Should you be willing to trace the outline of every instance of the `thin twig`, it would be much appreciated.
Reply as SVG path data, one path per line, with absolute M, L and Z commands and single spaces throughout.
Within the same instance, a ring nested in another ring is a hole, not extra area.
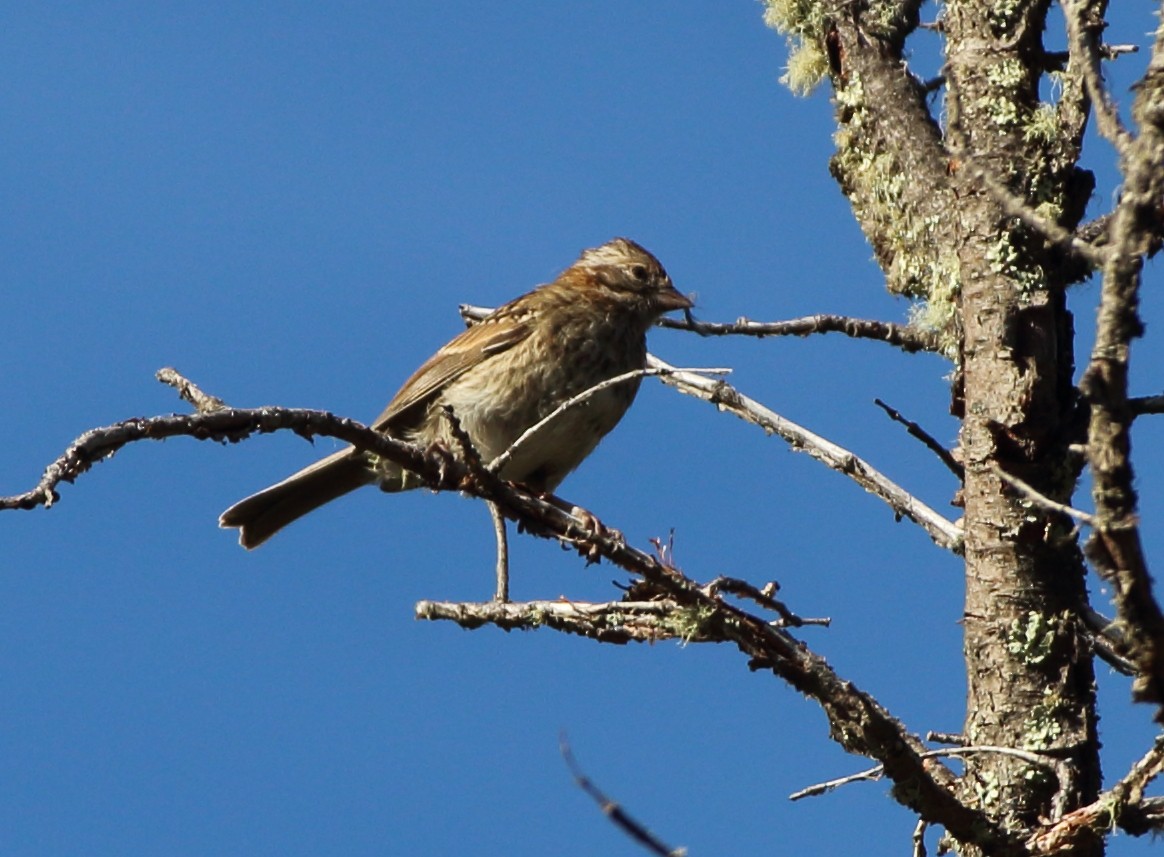
M 699 368 L 683 369 L 650 367 L 627 372 L 600 382 L 563 402 L 545 417 L 527 429 L 513 441 L 508 448 L 489 463 L 488 467 L 491 472 L 498 473 L 511 461 L 517 450 L 523 446 L 565 412 L 584 403 L 598 393 L 615 386 L 649 376 L 662 376 L 682 372 L 688 372 L 701 375 L 722 376 L 730 374 L 732 370 L 728 368 Z
M 978 754 L 996 754 L 1014 757 L 1033 765 L 1049 769 L 1058 775 L 1060 763 L 1056 760 L 1035 753 L 1014 748 L 990 745 L 972 745 L 931 750 L 921 754 L 923 758 L 957 757 Z M 879 765 L 863 771 L 813 785 L 793 793 L 788 798 L 793 801 L 808 797 L 821 795 L 853 782 L 881 779 L 885 766 Z
M 828 333 L 842 333 L 850 337 L 884 342 L 911 353 L 920 351 L 942 353 L 938 338 L 935 332 L 908 325 L 829 314 L 818 314 L 789 320 L 770 322 L 759 322 L 742 317 L 731 323 L 704 322 L 696 319 L 687 311 L 683 320 L 664 316 L 655 323 L 660 327 L 694 332 L 704 336 L 724 336 L 737 335 L 761 338 L 783 336 L 805 336 Z M 478 321 L 490 312 L 489 308 L 462 303 L 459 308 L 462 318 L 469 322 Z
M 888 405 L 879 398 L 875 398 L 874 403 L 884 410 L 890 419 L 901 424 L 906 427 L 908 433 L 919 440 L 939 458 L 951 472 L 961 480 L 964 480 L 965 472 L 963 465 L 955 459 L 951 453 L 917 423 L 905 418 L 895 409 Z
M 806 619 L 798 616 L 771 595 L 775 590 L 772 584 L 760 589 L 745 580 L 724 576 L 720 576 L 706 585 L 703 590 L 711 595 L 726 592 L 740 597 L 747 598 L 759 605 L 778 614 L 782 621 L 782 626 L 798 627 L 809 625 L 829 626 L 832 620 L 828 618 Z
M 507 532 L 505 518 L 497 504 L 492 501 L 486 501 L 493 523 L 497 549 L 496 566 L 496 587 L 494 600 L 503 603 L 509 601 L 509 558 Z
M 1092 527 L 1099 527 L 1099 521 L 1095 515 L 1072 507 L 1049 498 L 1021 479 L 1008 473 L 996 463 L 990 468 L 997 476 L 1033 503 L 1049 511 L 1056 512 L 1070 517 Z
M 560 752 L 577 785 L 598 804 L 602 812 L 628 836 L 651 853 L 663 857 L 686 857 L 686 848 L 672 849 L 661 841 L 643 825 L 624 811 L 619 804 L 607 797 L 584 773 L 572 752 L 564 731 L 560 737 Z
M 923 819 L 919 819 L 915 827 L 912 837 L 913 848 L 912 853 L 913 857 L 926 857 L 927 853 L 925 843 L 925 833 L 929 824 Z
M 807 797 L 818 796 L 834 790 L 849 783 L 867 780 L 878 780 L 883 776 L 884 768 L 881 764 L 870 769 L 813 785 L 797 791 L 789 795 L 789 801 L 797 801 Z
M 805 336 L 828 333 L 842 333 L 850 337 L 884 342 L 910 353 L 921 351 L 940 353 L 940 346 L 936 333 L 913 326 L 828 314 L 819 314 L 789 320 L 772 322 L 759 322 L 742 317 L 731 323 L 704 322 L 696 319 L 688 312 L 683 319 L 664 317 L 657 322 L 658 326 L 670 329 L 690 331 L 703 336 L 717 336 L 740 335 L 761 338 L 779 336 Z

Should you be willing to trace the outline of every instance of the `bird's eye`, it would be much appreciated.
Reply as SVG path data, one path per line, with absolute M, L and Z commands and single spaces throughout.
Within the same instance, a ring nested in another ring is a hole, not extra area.
M 647 280 L 647 270 L 645 266 L 640 264 L 637 264 L 631 267 L 631 275 L 637 280 L 644 282 Z

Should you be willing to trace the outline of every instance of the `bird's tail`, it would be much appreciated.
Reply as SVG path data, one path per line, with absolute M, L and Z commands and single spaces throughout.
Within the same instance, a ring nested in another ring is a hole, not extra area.
M 238 502 L 222 513 L 218 522 L 222 528 L 240 528 L 240 544 L 248 550 L 259 546 L 285 526 L 321 506 L 358 488 L 376 481 L 377 477 L 360 455 L 351 449 L 345 449 L 323 459 L 294 474 L 286 479 Z

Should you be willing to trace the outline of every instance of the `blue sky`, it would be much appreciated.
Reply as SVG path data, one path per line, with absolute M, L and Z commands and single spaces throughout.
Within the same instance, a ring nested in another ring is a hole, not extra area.
M 744 3 L 442 3 L 24 4 L 8 9 L 0 36 L 0 235 L 0 309 L 5 346 L 0 361 L 0 493 L 22 492 L 80 431 L 128 417 L 185 409 L 152 373 L 171 364 L 231 404 L 317 407 L 368 420 L 421 360 L 460 329 L 457 303 L 498 304 L 557 274 L 583 248 L 625 234 L 652 248 L 707 320 L 783 319 L 821 311 L 902 321 L 909 306 L 886 295 L 869 250 L 827 171 L 832 124 L 826 92 L 798 101 L 777 83 L 786 57 L 782 39 L 762 26 L 760 4 Z M 0 516 L 0 755 L 6 799 L 0 802 L 0 849 L 6 854 L 639 854 L 573 785 L 556 749 L 563 728 L 590 776 L 666 839 L 695 853 L 905 853 L 914 821 L 877 782 L 791 805 L 787 793 L 867 766 L 831 744 L 819 709 L 725 647 L 608 647 L 547 632 L 509 634 L 413 621 L 418 599 L 482 600 L 492 592 L 493 541 L 485 507 L 457 496 L 356 494 L 308 518 L 251 554 L 215 526 L 222 508 L 334 448 L 283 434 L 225 448 L 184 439 L 129 448 L 62 491 L 57 508 Z M 960 565 L 850 482 L 734 419 L 648 381 L 627 419 L 560 491 L 643 546 L 674 529 L 677 562 L 699 580 L 725 573 L 779 582 L 791 608 L 835 621 L 800 635 L 918 732 L 961 727 Z M 657 330 L 650 347 L 677 365 L 735 366 L 734 384 L 786 416 L 856 451 L 950 517 L 953 484 L 941 465 L 872 406 L 878 395 L 947 442 L 954 439 L 943 360 L 841 339 L 722 341 Z M 553 544 L 522 538 L 512 544 L 514 598 L 612 599 L 617 570 L 583 564 Z M 1101 669 L 1106 774 L 1118 777 L 1151 736 L 1148 710 L 1129 707 L 1127 681 Z M 1161 515 L 1161 429 L 1145 420 L 1135 435 L 1145 522 Z M 1087 158 L 1100 177 L 1093 213 L 1105 210 L 1117 181 L 1111 149 L 1093 140 Z M 1136 393 L 1160 392 L 1158 343 L 1137 345 Z M 1155 19 L 1123 8 L 1108 38 L 1145 44 Z M 1072 292 L 1084 363 L 1098 286 Z M 1164 315 L 1153 266 L 1143 307 L 1150 334 Z M 1122 102 L 1145 57 L 1122 60 L 1113 77 Z M 1117 837 L 1111 854 L 1145 852 L 1148 843 Z M 1159 527 L 1145 527 L 1150 556 L 1163 555 Z

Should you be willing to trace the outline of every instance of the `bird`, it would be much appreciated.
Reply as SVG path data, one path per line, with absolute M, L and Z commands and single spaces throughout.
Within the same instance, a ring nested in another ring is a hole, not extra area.
M 628 238 L 617 238 L 585 251 L 555 279 L 499 307 L 447 343 L 410 376 L 372 425 L 375 430 L 425 448 L 457 449 L 447 414 L 449 408 L 486 465 L 507 451 L 518 437 L 567 401 L 602 382 L 645 367 L 647 331 L 663 313 L 692 308 L 693 301 L 676 289 L 656 256 Z M 238 528 L 240 545 L 253 550 L 298 518 L 360 487 L 374 485 L 393 493 L 423 486 L 418 475 L 373 454 L 347 447 L 232 505 L 219 518 L 221 528 Z M 622 418 L 637 394 L 641 376 L 605 388 L 562 412 L 514 450 L 497 475 L 542 495 L 549 494 L 587 457 Z

